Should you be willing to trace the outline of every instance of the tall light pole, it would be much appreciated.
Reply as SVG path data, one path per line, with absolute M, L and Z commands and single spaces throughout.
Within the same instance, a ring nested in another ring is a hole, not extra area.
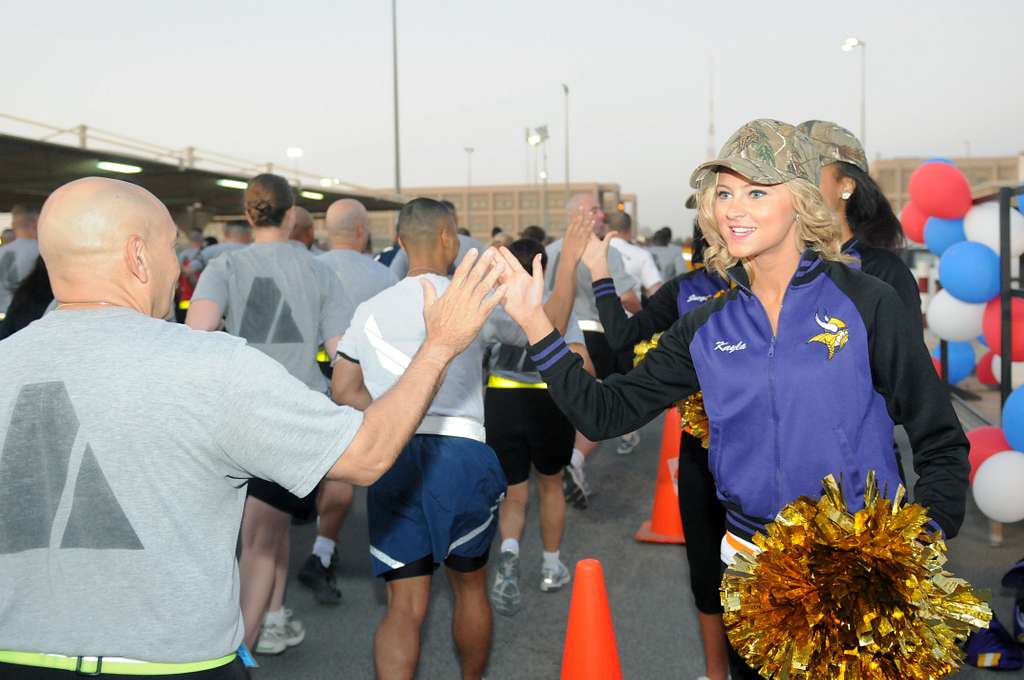
M 392 28 L 393 50 L 393 106 L 394 128 L 394 148 L 395 192 L 398 196 L 401 192 L 401 173 L 400 169 L 399 116 L 398 75 L 397 50 L 397 15 L 396 4 L 397 0 L 392 0 Z
M 546 143 L 549 137 L 547 125 L 541 125 L 531 131 L 527 137 L 527 141 L 534 149 L 542 152 L 543 156 L 543 169 L 539 171 L 539 176 L 543 183 L 541 198 L 543 228 L 548 229 L 547 208 L 547 191 L 548 177 L 547 166 Z
M 562 83 L 562 87 L 564 95 L 565 140 L 565 182 L 566 202 L 570 199 L 571 195 L 570 190 L 570 154 L 569 99 L 569 88 L 566 83 Z
M 467 188 L 465 214 L 466 216 L 465 221 L 466 227 L 472 231 L 471 214 L 471 200 L 472 174 L 471 157 L 475 149 L 472 147 L 463 147 L 467 155 Z
M 846 39 L 840 47 L 845 53 L 860 47 L 861 61 L 861 87 L 860 140 L 862 147 L 867 148 L 866 137 L 866 43 L 858 38 L 850 36 Z

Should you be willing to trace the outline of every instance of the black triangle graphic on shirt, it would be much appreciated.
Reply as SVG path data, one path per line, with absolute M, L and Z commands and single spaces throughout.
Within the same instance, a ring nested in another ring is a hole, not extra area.
M 279 288 L 272 277 L 256 277 L 253 281 L 245 306 L 238 334 L 251 343 L 264 344 L 268 341 L 274 316 L 277 311 L 282 296 Z
M 292 316 L 290 305 L 285 301 L 280 312 L 273 337 L 271 343 L 303 343 L 303 338 Z
M 71 452 L 80 426 L 64 382 L 44 382 L 24 385 L 18 393 L 0 456 L 0 525 L 0 555 L 49 547 L 51 529 L 66 482 Z
M 60 548 L 115 549 L 140 550 L 144 548 L 114 494 L 89 445 L 86 445 L 75 487 L 75 492 L 70 515 Z

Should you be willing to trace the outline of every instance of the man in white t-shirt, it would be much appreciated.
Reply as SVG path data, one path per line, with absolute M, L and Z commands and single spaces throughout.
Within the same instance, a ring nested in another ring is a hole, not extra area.
M 660 270 L 651 253 L 647 250 L 632 243 L 632 219 L 628 213 L 622 212 L 612 212 L 607 218 L 609 232 L 615 232 L 618 236 L 611 241 L 610 246 L 620 254 L 626 273 L 633 277 L 635 284 L 633 290 L 638 297 L 642 293 L 649 299 L 657 290 L 663 282 Z
M 426 339 L 395 386 L 362 413 L 333 404 L 324 394 L 308 388 L 271 357 L 226 334 L 197 332 L 162 320 L 170 312 L 179 268 L 174 249 L 177 230 L 166 208 L 150 192 L 128 182 L 93 177 L 63 185 L 50 195 L 40 214 L 39 241 L 59 305 L 56 311 L 0 343 L 6 364 L 0 387 L 0 668 L 0 677 L 53 678 L 121 674 L 231 680 L 249 677 L 235 653 L 243 637 L 236 552 L 247 480 L 258 477 L 278 482 L 296 496 L 308 494 L 323 477 L 371 485 L 393 464 L 424 414 L 450 360 L 474 340 L 497 300 L 485 299 L 500 269 L 484 276 L 489 258 L 471 270 L 472 257 L 456 273 L 442 296 L 426 288 Z
M 316 257 L 317 262 L 325 264 L 334 274 L 353 308 L 398 282 L 395 275 L 386 267 L 364 254 L 369 241 L 369 217 L 364 205 L 353 199 L 342 199 L 332 203 L 325 213 L 325 225 L 332 250 Z M 353 498 L 353 488 L 351 484 L 326 480 L 320 487 L 317 503 L 318 520 L 317 533 L 311 551 L 298 574 L 298 582 L 312 590 L 315 598 L 320 604 L 339 604 L 343 598 L 336 582 L 336 543 Z
M 494 452 L 485 442 L 481 344 L 474 343 L 453 360 L 426 416 L 397 462 L 367 493 L 370 551 L 374 574 L 387 582 L 388 609 L 375 634 L 375 660 L 378 677 L 411 678 L 415 673 L 419 655 L 421 628 L 428 608 L 432 573 L 444 562 L 453 594 L 453 637 L 460 657 L 463 679 L 480 678 L 487 663 L 491 643 L 492 615 L 487 595 L 486 566 L 490 545 L 497 528 L 497 510 L 508 483 Z M 420 319 L 423 302 L 422 279 L 443 291 L 448 284 L 447 274 L 460 249 L 454 219 L 446 207 L 433 199 L 419 198 L 405 204 L 398 218 L 398 236 L 410 263 L 407 277 L 359 306 L 339 346 L 333 381 L 334 400 L 361 409 L 369 407 L 399 379 L 424 340 L 424 327 Z

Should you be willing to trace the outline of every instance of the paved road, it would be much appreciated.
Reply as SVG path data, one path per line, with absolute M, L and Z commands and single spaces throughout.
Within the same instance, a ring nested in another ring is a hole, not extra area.
M 595 557 L 603 562 L 624 679 L 692 679 L 702 674 L 702 660 L 694 610 L 688 586 L 684 547 L 635 543 L 633 533 L 650 512 L 661 427 L 660 419 L 643 430 L 643 442 L 631 456 L 618 456 L 609 444 L 599 449 L 587 466 L 597 493 L 587 511 L 570 510 L 562 557 L 568 564 L 585 557 Z M 262 667 L 253 672 L 257 680 L 324 680 L 372 678 L 372 634 L 384 610 L 384 589 L 371 575 L 368 558 L 364 495 L 358 491 L 354 508 L 343 532 L 341 547 L 341 584 L 346 600 L 340 607 L 318 606 L 294 578 L 286 602 L 309 629 L 305 643 L 277 657 L 258 657 Z M 522 551 L 524 607 L 514 619 L 496 616 L 494 647 L 487 677 L 491 680 L 558 678 L 571 592 L 541 593 L 538 588 L 541 549 L 536 525 L 535 494 Z M 988 545 L 988 524 L 969 499 L 967 518 L 960 536 L 951 543 L 951 568 L 979 587 L 994 589 L 993 605 L 1002 622 L 1010 626 L 1012 598 L 998 589 L 998 582 L 1007 566 L 1024 554 L 1024 527 L 1006 526 L 1005 544 L 997 549 Z M 435 580 L 418 679 L 457 679 L 459 674 L 449 631 L 450 595 L 441 574 Z M 294 528 L 292 558 L 292 575 L 307 555 L 315 532 L 312 525 Z M 970 668 L 954 676 L 962 679 L 991 677 L 990 673 Z

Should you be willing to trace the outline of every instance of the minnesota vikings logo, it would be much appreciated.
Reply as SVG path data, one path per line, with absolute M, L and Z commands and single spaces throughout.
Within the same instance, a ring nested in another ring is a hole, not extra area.
M 815 317 L 816 324 L 824 331 L 810 338 L 807 342 L 809 343 L 818 342 L 826 346 L 828 350 L 828 360 L 831 360 L 837 352 L 841 350 L 846 344 L 849 338 L 849 331 L 846 323 L 840 319 L 830 316 L 825 312 L 823 321 L 816 312 Z

